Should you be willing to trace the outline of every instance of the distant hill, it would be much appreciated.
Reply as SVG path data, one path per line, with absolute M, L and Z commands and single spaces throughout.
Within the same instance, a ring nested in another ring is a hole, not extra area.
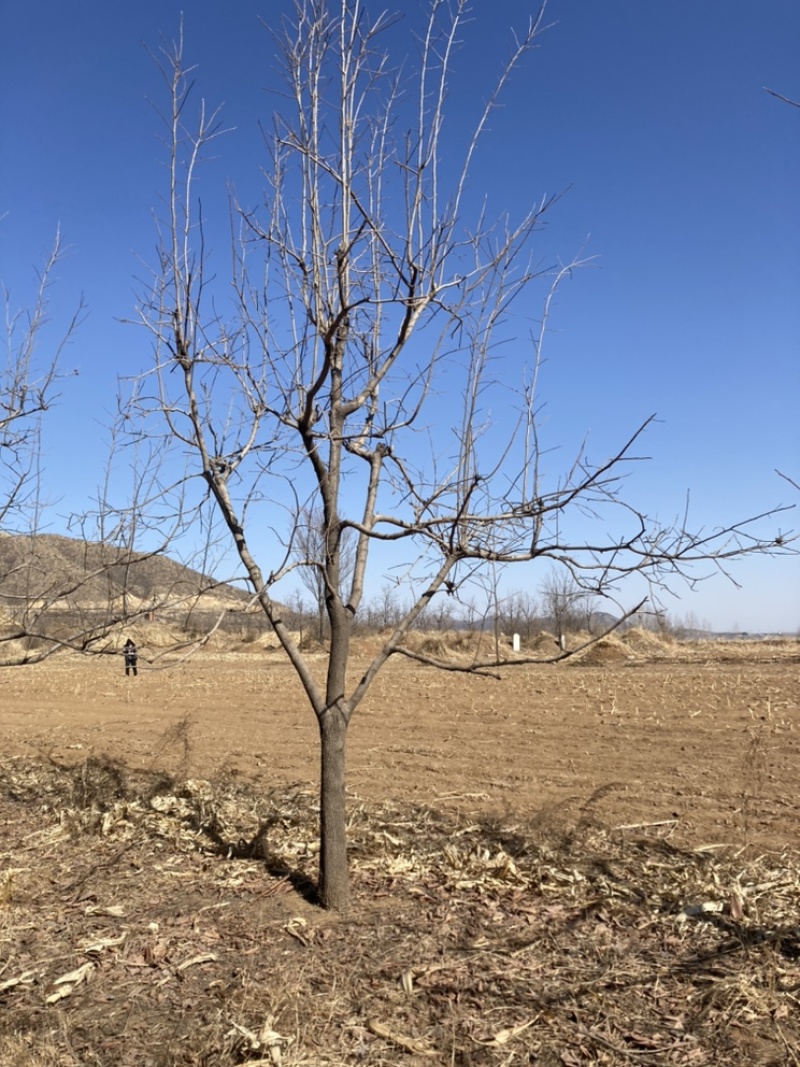
M 201 574 L 165 556 L 132 555 L 108 545 L 48 534 L 32 536 L 0 533 L 0 610 L 8 615 L 25 608 L 46 607 L 50 609 L 101 611 L 125 601 L 130 611 L 181 604 L 200 598 L 203 607 L 212 610 L 243 608 L 248 599 L 248 593 L 229 585 L 217 584 Z

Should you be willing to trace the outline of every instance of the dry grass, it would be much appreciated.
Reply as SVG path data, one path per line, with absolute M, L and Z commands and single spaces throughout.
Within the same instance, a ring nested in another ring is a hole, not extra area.
M 525 668 L 499 683 L 390 664 L 351 736 L 350 828 L 355 907 L 347 917 L 325 914 L 312 903 L 318 836 L 310 723 L 289 671 L 256 642 L 178 668 L 126 682 L 118 664 L 58 657 L 48 665 L 4 674 L 4 751 L 20 753 L 0 761 L 0 1067 L 193 1067 L 445 1064 L 455 1067 L 690 1065 L 721 1067 L 800 1064 L 800 859 L 794 814 L 798 724 L 797 642 L 699 645 L 626 639 L 626 659 L 581 669 Z
M 572 665 L 595 666 L 603 666 L 609 664 L 619 664 L 630 659 L 631 655 L 625 642 L 615 635 L 611 634 L 603 638 L 591 646 L 584 652 L 578 654 L 568 662 Z
M 799 1062 L 800 856 L 789 853 L 754 858 L 672 846 L 669 825 L 613 828 L 598 818 L 601 794 L 527 818 L 444 814 L 425 807 L 351 800 L 351 828 L 355 905 L 352 916 L 331 917 L 309 903 L 316 848 L 316 801 L 303 787 L 256 795 L 246 786 L 133 772 L 117 762 L 91 759 L 72 767 L 6 760 L 0 778 L 5 883 L 0 914 L 2 1024 L 0 1054 L 2 1067 L 53 1067 L 272 1064 L 334 1066 L 356 1063 L 696 1065 L 790 1064 Z
M 637 652 L 658 657 L 675 645 L 675 639 L 667 633 L 659 634 L 638 627 L 634 627 L 624 632 L 621 638 L 625 645 Z

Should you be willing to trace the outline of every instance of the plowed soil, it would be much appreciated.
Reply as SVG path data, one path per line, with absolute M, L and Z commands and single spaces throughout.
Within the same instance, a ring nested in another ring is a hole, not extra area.
M 644 641 L 598 647 L 583 662 L 503 668 L 500 679 L 437 671 L 408 660 L 390 661 L 351 724 L 348 748 L 352 907 L 344 916 L 324 912 L 315 904 L 317 728 L 296 677 L 277 653 L 246 646 L 209 653 L 164 669 L 143 643 L 139 677 L 125 678 L 120 656 L 90 659 L 65 656 L 0 672 L 0 1067 L 388 1067 L 437 1063 L 454 1067 L 631 1067 L 733 1067 L 800 1064 L 800 819 L 800 655 L 796 641 L 679 646 Z M 368 661 L 355 657 L 354 679 Z
M 612 824 L 675 819 L 675 837 L 686 843 L 757 841 L 762 848 L 800 847 L 796 784 L 800 778 L 800 665 L 796 644 L 688 649 L 683 659 L 635 660 L 601 666 L 573 665 L 507 668 L 500 680 L 445 673 L 407 661 L 389 662 L 355 716 L 348 737 L 349 789 L 367 800 L 404 800 L 472 811 L 512 811 L 529 816 L 581 805 L 601 789 L 595 813 Z M 292 668 L 276 654 L 217 653 L 168 669 L 151 669 L 143 661 L 138 678 L 125 678 L 119 658 L 54 660 L 2 672 L 0 743 L 5 754 L 49 755 L 61 762 L 79 762 L 89 756 L 110 756 L 138 769 L 175 771 L 199 778 L 240 777 L 265 788 L 292 781 L 315 787 L 318 766 L 316 723 Z M 359 677 L 367 662 L 354 662 L 353 677 Z

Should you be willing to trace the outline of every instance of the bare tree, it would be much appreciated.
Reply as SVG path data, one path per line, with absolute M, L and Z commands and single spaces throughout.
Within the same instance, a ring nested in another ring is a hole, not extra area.
M 166 600 L 188 612 L 199 596 L 175 567 L 182 590 L 164 583 L 145 605 L 131 602 L 130 589 L 140 590 L 148 561 L 160 554 L 174 530 L 161 524 L 147 552 L 140 549 L 141 533 L 148 534 L 146 501 L 157 495 L 152 482 L 137 472 L 133 491 L 115 522 L 108 495 L 118 470 L 107 469 L 105 487 L 101 489 L 100 523 L 88 528 L 78 515 L 74 519 L 80 538 L 61 537 L 47 532 L 48 510 L 42 467 L 43 436 L 48 416 L 60 399 L 60 390 L 70 373 L 64 365 L 66 347 L 73 341 L 85 311 L 82 298 L 63 323 L 51 321 L 51 288 L 66 252 L 58 232 L 28 299 L 17 304 L 17 295 L 2 287 L 4 315 L 4 355 L 0 367 L 0 666 L 39 662 L 61 648 L 112 653 L 117 631 Z M 154 467 L 145 453 L 145 462 L 135 464 L 139 472 Z M 161 500 L 164 486 L 159 482 L 157 494 Z
M 444 599 L 440 598 L 430 603 L 424 611 L 420 613 L 416 621 L 417 628 L 425 630 L 432 629 L 441 632 L 446 632 L 452 630 L 455 622 L 450 603 Z
M 39 272 L 31 299 L 18 306 L 7 287 L 2 288 L 5 333 L 4 356 L 0 366 L 0 534 L 3 538 L 3 563 L 0 578 L 0 641 L 4 647 L 0 662 L 10 664 L 42 657 L 31 653 L 30 642 L 53 603 L 70 592 L 58 576 L 42 574 L 35 564 L 35 539 L 41 528 L 44 505 L 41 472 L 43 421 L 58 399 L 65 372 L 62 367 L 63 351 L 73 337 L 83 315 L 83 301 L 59 330 L 50 324 L 50 296 L 54 275 L 65 253 L 59 232 Z M 55 644 L 46 644 L 45 651 L 51 651 Z
M 534 631 L 538 623 L 542 621 L 543 610 L 538 601 L 528 590 L 514 592 L 507 597 L 503 605 L 503 615 L 504 625 L 510 633 L 518 632 L 523 639 L 530 640 L 534 635 Z
M 387 630 L 397 625 L 403 614 L 402 606 L 398 603 L 397 589 L 388 583 L 384 583 L 378 593 L 373 596 L 367 606 L 368 622 L 381 630 Z
M 38 352 L 49 318 L 49 294 L 54 273 L 65 252 L 58 233 L 38 277 L 33 299 L 28 305 L 15 309 L 10 291 L 3 288 L 5 332 L 4 360 L 0 366 L 0 527 L 4 532 L 27 531 L 36 526 L 41 505 L 40 465 L 42 440 L 42 417 L 57 399 L 61 380 L 60 359 L 80 320 L 83 309 L 82 302 L 61 333 L 48 348 L 48 353 L 43 359 Z
M 321 509 L 305 507 L 300 512 L 293 539 L 293 555 L 299 566 L 299 575 L 302 582 L 311 595 L 316 609 L 317 639 L 321 643 L 325 638 L 327 579 L 325 562 L 328 539 L 325 528 L 325 516 Z M 355 560 L 353 531 L 345 529 L 342 533 L 340 575 L 343 590 L 351 578 Z
M 552 294 L 573 267 L 534 268 L 530 244 L 553 199 L 542 199 L 518 220 L 494 219 L 470 195 L 467 178 L 500 92 L 541 31 L 541 11 L 515 40 L 511 53 L 461 149 L 444 129 L 450 73 L 467 5 L 430 0 L 412 67 L 393 66 L 390 50 L 398 30 L 396 20 L 354 1 L 296 0 L 293 18 L 277 38 L 288 90 L 270 137 L 269 182 L 264 210 L 234 213 L 232 297 L 225 303 L 209 264 L 194 186 L 203 152 L 222 132 L 218 117 L 200 106 L 196 120 L 189 117 L 190 89 L 180 41 L 160 58 L 171 107 L 163 116 L 170 155 L 170 181 L 159 258 L 137 312 L 155 342 L 153 367 L 133 382 L 124 424 L 156 442 L 163 462 L 191 460 L 184 514 L 211 505 L 229 533 L 248 582 L 302 683 L 320 730 L 321 841 L 318 892 L 322 905 L 342 909 L 348 902 L 345 784 L 347 727 L 382 666 L 395 654 L 444 668 L 495 674 L 505 661 L 499 653 L 461 665 L 412 650 L 405 638 L 425 610 L 447 596 L 467 598 L 485 568 L 539 560 L 561 564 L 585 587 L 610 596 L 632 574 L 644 575 L 655 587 L 701 561 L 724 562 L 770 546 L 743 522 L 708 533 L 654 522 L 621 499 L 620 478 L 649 419 L 606 460 L 593 466 L 581 453 L 561 476 L 546 481 L 539 467 L 536 385 Z M 296 571 L 303 506 L 312 498 L 322 511 L 323 550 L 317 558 L 330 637 L 322 686 L 286 623 L 280 586 Z M 390 565 L 404 593 L 401 615 L 367 667 L 348 680 L 350 640 L 376 567 L 384 575 Z M 514 304 L 532 320 L 532 298 L 544 306 L 529 345 L 529 368 L 513 379 L 496 344 L 511 337 Z M 572 514 L 599 516 L 597 542 L 570 533 Z M 347 534 L 354 538 L 354 562 L 345 582 L 343 547 Z
M 551 621 L 560 647 L 564 650 L 567 634 L 580 628 L 581 622 L 580 605 L 585 593 L 568 569 L 553 569 L 546 576 L 539 587 L 545 612 Z

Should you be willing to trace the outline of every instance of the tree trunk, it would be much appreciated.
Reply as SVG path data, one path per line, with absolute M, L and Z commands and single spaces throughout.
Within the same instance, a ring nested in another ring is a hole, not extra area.
M 326 710 L 319 719 L 321 755 L 320 826 L 320 853 L 318 890 L 319 900 L 323 907 L 335 910 L 345 910 L 349 902 L 349 891 L 346 828 L 345 751 L 347 720 L 341 709 L 335 706 Z

